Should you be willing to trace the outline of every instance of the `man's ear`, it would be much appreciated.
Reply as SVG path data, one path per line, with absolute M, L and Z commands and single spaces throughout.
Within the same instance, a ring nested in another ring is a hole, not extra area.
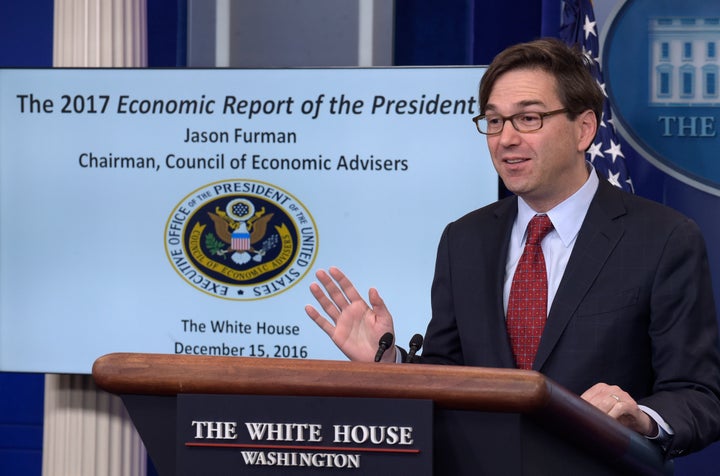
M 578 116 L 576 120 L 579 128 L 578 141 L 578 152 L 585 152 L 593 142 L 598 130 L 599 125 L 597 122 L 597 118 L 592 110 L 587 110 Z

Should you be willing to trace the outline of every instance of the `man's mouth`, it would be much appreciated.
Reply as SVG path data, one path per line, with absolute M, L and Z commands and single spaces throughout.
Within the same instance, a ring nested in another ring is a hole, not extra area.
M 526 161 L 530 159 L 524 158 L 507 158 L 509 159 L 504 159 L 504 162 L 510 165 L 513 165 L 521 163 Z

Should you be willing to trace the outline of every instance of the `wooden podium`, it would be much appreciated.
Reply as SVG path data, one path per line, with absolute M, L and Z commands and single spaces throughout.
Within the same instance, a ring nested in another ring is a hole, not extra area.
M 642 474 L 653 475 L 672 474 L 672 462 L 665 462 L 658 448 L 641 436 L 626 428 L 539 373 L 532 371 L 412 364 L 359 363 L 343 361 L 300 360 L 117 353 L 100 357 L 93 366 L 93 377 L 100 388 L 121 396 L 160 474 L 175 475 L 176 432 L 175 401 L 179 394 L 302 396 L 309 397 L 349 397 L 429 400 L 433 402 L 433 475 L 539 475 L 578 474 L 587 475 Z

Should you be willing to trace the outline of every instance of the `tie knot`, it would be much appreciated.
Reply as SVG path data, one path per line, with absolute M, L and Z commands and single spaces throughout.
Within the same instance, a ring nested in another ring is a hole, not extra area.
M 528 233 L 527 244 L 536 245 L 540 243 L 543 239 L 553 228 L 553 224 L 547 215 L 535 215 L 528 224 Z

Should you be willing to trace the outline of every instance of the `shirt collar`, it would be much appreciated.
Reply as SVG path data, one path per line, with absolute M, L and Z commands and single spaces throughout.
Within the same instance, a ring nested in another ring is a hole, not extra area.
M 578 234 L 587 211 L 599 185 L 598 177 L 590 163 L 585 162 L 590 172 L 586 183 L 572 195 L 547 212 L 553 224 L 554 228 L 566 248 L 572 243 Z M 522 198 L 518 197 L 518 212 L 512 238 L 521 244 L 525 236 L 527 227 L 533 216 L 537 214 Z

